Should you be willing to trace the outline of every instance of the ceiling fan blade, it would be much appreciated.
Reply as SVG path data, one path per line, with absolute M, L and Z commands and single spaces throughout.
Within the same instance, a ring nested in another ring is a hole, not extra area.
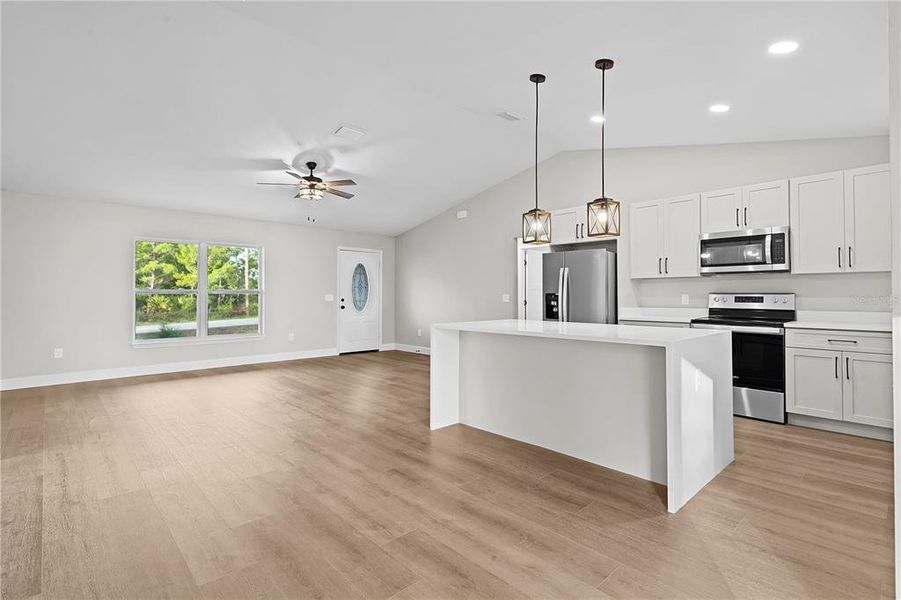
M 341 180 L 324 181 L 325 184 L 332 187 L 339 186 L 343 186 L 356 185 L 355 181 L 348 179 L 343 179 Z
M 262 182 L 258 182 L 257 185 L 266 185 L 287 186 L 291 186 L 295 187 L 298 185 L 294 183 L 276 183 Z
M 354 198 L 354 194 L 351 194 L 338 190 L 328 188 L 323 191 L 346 199 Z
M 286 171 L 284 172 L 298 179 L 303 179 L 303 175 L 302 177 L 300 174 L 290 171 Z

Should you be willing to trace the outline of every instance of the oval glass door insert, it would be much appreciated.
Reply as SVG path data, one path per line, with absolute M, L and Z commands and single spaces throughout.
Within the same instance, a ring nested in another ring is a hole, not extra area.
M 362 263 L 358 263 L 354 269 L 352 275 L 351 288 L 353 305 L 358 312 L 362 312 L 365 308 L 368 302 L 369 290 L 369 284 L 368 275 L 365 267 Z

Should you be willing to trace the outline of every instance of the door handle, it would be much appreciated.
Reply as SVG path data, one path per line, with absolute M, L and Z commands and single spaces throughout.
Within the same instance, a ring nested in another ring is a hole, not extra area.
M 668 258 L 667 256 L 664 260 L 664 271 L 667 275 L 668 273 Z
M 852 251 L 851 246 L 848 246 L 848 261 L 847 259 L 848 268 L 853 268 L 852 259 Z
M 841 268 L 842 268 L 842 256 L 841 247 L 838 247 L 838 267 Z
M 746 206 L 744 209 L 744 225 L 747 227 L 748 224 L 747 213 L 748 210 Z
M 564 278 L 564 267 L 560 267 L 558 274 L 558 290 L 557 297 L 558 307 L 557 305 L 558 313 L 558 321 L 564 321 L 564 308 L 563 310 L 564 292 L 563 284 Z
M 834 362 L 834 367 L 835 379 L 839 379 L 839 375 L 838 370 L 839 369 L 838 365 L 839 357 L 835 355 L 834 359 L 835 363 Z
M 569 271 L 568 267 L 563 267 L 563 283 L 564 299 L 562 303 L 563 316 L 563 320 L 569 322 L 569 314 L 568 310 L 569 306 Z
M 740 226 L 739 217 L 739 210 L 740 209 L 736 208 L 736 227 L 738 227 Z
M 658 274 L 662 274 L 662 260 L 659 256 L 658 259 Z
M 846 356 L 846 366 L 845 364 L 846 378 L 849 382 L 850 380 L 850 376 L 849 357 Z

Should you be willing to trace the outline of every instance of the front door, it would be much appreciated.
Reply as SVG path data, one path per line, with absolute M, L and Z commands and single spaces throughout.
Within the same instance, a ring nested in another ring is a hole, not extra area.
M 339 253 L 338 268 L 339 277 L 338 296 L 338 353 L 356 352 L 379 349 L 381 336 L 381 309 L 380 271 L 381 255 L 378 251 L 341 249 Z

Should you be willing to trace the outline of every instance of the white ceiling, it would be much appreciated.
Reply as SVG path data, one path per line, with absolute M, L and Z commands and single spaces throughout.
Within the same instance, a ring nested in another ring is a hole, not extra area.
M 330 177 L 352 176 L 358 183 L 352 201 L 329 196 L 314 211 L 320 226 L 392 234 L 399 233 L 531 165 L 534 90 L 527 76 L 537 70 L 549 76 L 542 88 L 542 159 L 564 150 L 599 147 L 599 129 L 587 120 L 599 111 L 600 77 L 593 60 L 608 56 L 617 61 L 608 78 L 608 143 L 611 148 L 886 134 L 888 127 L 888 81 L 885 3 L 856 2 L 748 3 L 283 3 L 2 3 L 2 189 L 299 223 L 304 223 L 311 210 L 291 198 L 290 188 L 255 186 L 256 181 L 289 181 L 279 164 L 297 154 L 327 163 Z M 766 46 L 784 37 L 800 41 L 800 51 L 788 56 L 769 56 Z M 355 143 L 330 135 L 341 122 L 363 127 L 369 134 Z M 731 104 L 731 113 L 715 116 L 706 110 L 714 101 Z M 512 124 L 495 116 L 504 109 L 528 118 Z

